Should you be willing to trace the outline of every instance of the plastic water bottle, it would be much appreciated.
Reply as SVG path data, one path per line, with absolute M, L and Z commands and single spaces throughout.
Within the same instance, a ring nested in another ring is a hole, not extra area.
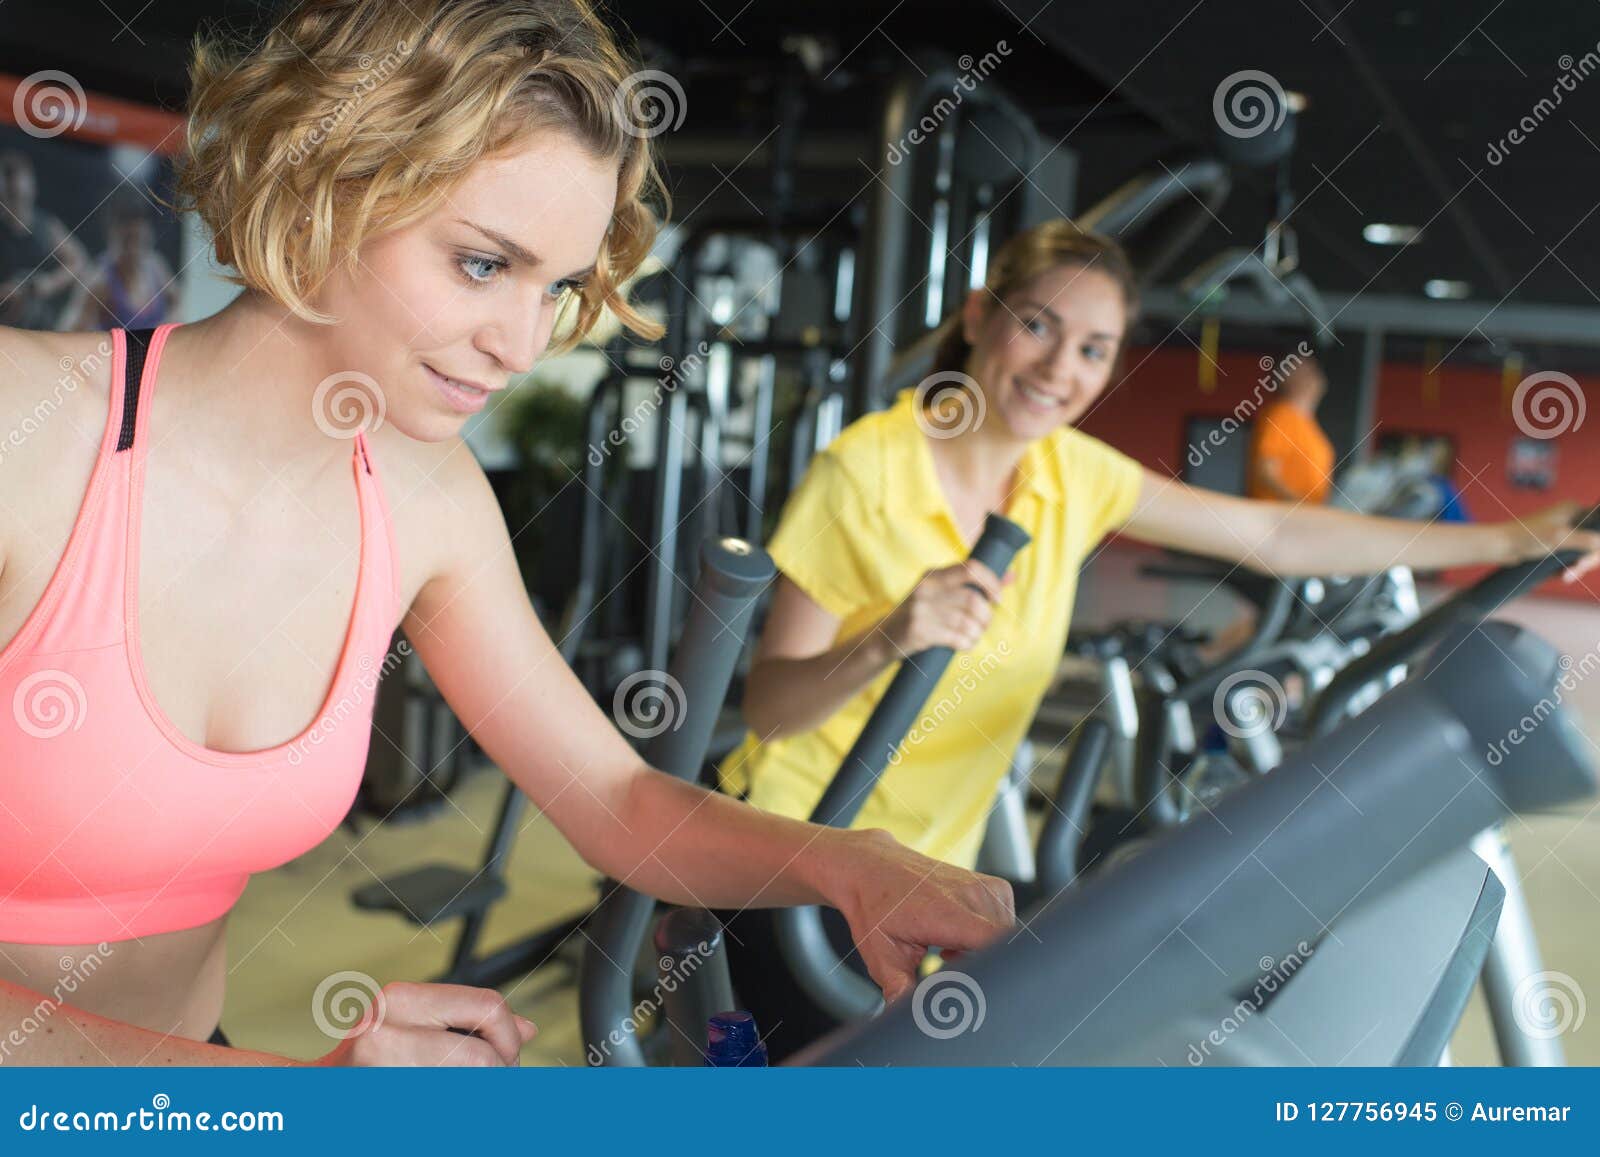
M 767 1067 L 769 1063 L 767 1048 L 761 1041 L 753 1015 L 745 1011 L 730 1011 L 712 1015 L 708 1022 L 708 1043 L 705 1053 L 705 1065 L 715 1067 Z

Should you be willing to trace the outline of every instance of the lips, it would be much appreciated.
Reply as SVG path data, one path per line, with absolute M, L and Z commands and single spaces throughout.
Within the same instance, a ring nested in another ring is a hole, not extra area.
M 430 365 L 424 364 L 431 372 L 460 388 L 484 394 L 495 392 L 495 390 L 474 381 L 452 377 L 443 373 Z
M 1019 394 L 1032 405 L 1043 408 L 1059 408 L 1067 405 L 1067 399 L 1039 390 L 1017 381 L 1016 385 Z
M 474 388 L 470 385 L 448 378 L 424 363 L 424 371 L 433 382 L 436 392 L 447 408 L 463 415 L 476 414 L 484 409 L 492 392 L 481 388 Z

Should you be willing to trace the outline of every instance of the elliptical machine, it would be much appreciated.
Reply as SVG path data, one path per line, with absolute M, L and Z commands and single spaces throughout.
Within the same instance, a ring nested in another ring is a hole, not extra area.
M 1402 628 L 1380 635 L 1338 670 L 1307 706 L 1304 716 L 1287 727 L 1277 704 L 1260 701 L 1261 683 L 1243 686 L 1243 693 L 1259 696 L 1251 706 L 1241 709 L 1240 700 L 1219 694 L 1212 703 L 1219 721 L 1232 732 L 1252 736 L 1244 752 L 1252 778 L 1275 773 L 1285 762 L 1284 747 L 1315 745 L 1344 723 L 1364 719 L 1391 695 L 1404 672 L 1413 668 L 1430 649 L 1439 650 L 1481 626 L 1492 613 L 1578 560 L 1574 552 L 1559 552 L 1538 560 L 1499 569 L 1437 604 Z M 1471 850 L 1492 869 L 1504 897 L 1495 923 L 1487 925 L 1487 942 L 1481 962 L 1481 981 L 1502 1063 L 1517 1066 L 1551 1066 L 1565 1063 L 1559 1040 L 1531 1030 L 1517 1017 L 1518 990 L 1545 973 L 1516 868 L 1502 832 L 1495 825 L 1473 835 Z M 1126 824 L 1113 832 L 1102 827 L 1090 833 L 1084 860 L 1119 844 L 1117 857 L 1138 854 L 1142 841 L 1161 828 L 1207 816 L 1217 801 L 1209 799 L 1181 814 L 1175 807 L 1146 808 L 1142 823 Z M 1484 628 L 1491 641 L 1513 628 L 1491 621 Z M 1588 529 L 1600 523 L 1599 507 L 1581 524 Z M 1537 695 L 1527 703 L 1530 709 L 1542 698 Z
M 1505 624 L 1460 624 L 1439 643 L 1425 674 L 1287 758 L 1281 768 L 1226 797 L 1201 821 L 1164 831 L 1140 853 L 1022 916 L 1024 931 L 961 962 L 960 970 L 934 974 L 880 1017 L 843 1027 L 794 1060 L 820 1065 L 1429 1065 L 1439 1063 L 1485 956 L 1503 899 L 1495 874 L 1466 849 L 1473 836 L 1512 813 L 1539 810 L 1589 796 L 1595 789 L 1594 767 L 1573 721 L 1559 708 L 1507 758 L 1492 764 L 1486 755 L 1530 705 L 1549 695 L 1560 668 L 1554 648 L 1530 633 Z
M 1437 647 L 1426 673 L 1290 754 L 1282 767 L 1224 798 L 1200 820 L 1161 832 L 1141 852 L 1033 905 L 1017 935 L 925 980 L 912 997 L 826 1037 L 795 1061 L 828 1064 L 1437 1064 L 1489 949 L 1505 895 L 1494 873 L 1466 849 L 1474 835 L 1505 815 L 1569 802 L 1594 791 L 1594 770 L 1572 723 L 1559 708 L 1498 763 L 1486 754 L 1532 703 L 1547 695 L 1560 666 L 1549 644 L 1512 626 L 1458 621 Z M 705 1012 L 732 1004 L 717 928 L 704 914 L 678 910 L 657 925 L 657 1014 L 679 1063 L 697 1063 Z M 633 1039 L 632 963 L 653 903 L 626 937 L 602 931 L 585 969 L 584 1016 L 591 1063 L 643 1063 L 623 1042 Z M 984 1033 L 940 1022 L 938 991 L 954 983 L 986 1014 Z M 702 695 L 699 709 L 714 718 L 718 699 Z M 735 652 L 739 641 L 711 628 Z M 608 962 L 601 948 L 625 952 Z M 1079 770 L 1098 774 L 1098 759 Z

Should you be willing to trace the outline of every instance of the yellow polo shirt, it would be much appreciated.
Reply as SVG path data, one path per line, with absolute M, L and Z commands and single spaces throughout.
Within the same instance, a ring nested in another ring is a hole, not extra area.
M 1005 513 L 1033 536 L 1011 567 L 1016 579 L 1006 588 L 982 640 L 951 663 L 916 724 L 852 825 L 887 829 L 906 845 L 933 857 L 967 867 L 975 863 L 986 821 L 1011 757 L 1024 736 L 1064 652 L 1079 570 L 1089 551 L 1133 514 L 1143 475 L 1138 462 L 1068 426 L 1030 445 L 1019 464 L 1018 486 Z M 926 571 L 955 564 L 971 553 L 948 508 L 926 438 L 916 420 L 914 390 L 905 389 L 890 409 L 861 417 L 817 456 L 786 505 L 769 550 L 780 571 L 841 623 L 835 640 L 857 636 L 897 607 Z M 897 670 L 893 663 L 818 728 L 762 744 L 750 733 L 719 769 L 723 786 L 762 809 L 797 818 L 808 817 Z

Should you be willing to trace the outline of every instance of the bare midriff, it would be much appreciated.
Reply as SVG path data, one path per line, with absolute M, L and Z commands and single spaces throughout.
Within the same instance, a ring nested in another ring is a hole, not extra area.
M 0 944 L 0 979 L 50 1000 L 165 1035 L 205 1041 L 217 1026 L 222 1012 L 226 972 L 225 916 L 202 926 L 138 939 L 85 945 Z

